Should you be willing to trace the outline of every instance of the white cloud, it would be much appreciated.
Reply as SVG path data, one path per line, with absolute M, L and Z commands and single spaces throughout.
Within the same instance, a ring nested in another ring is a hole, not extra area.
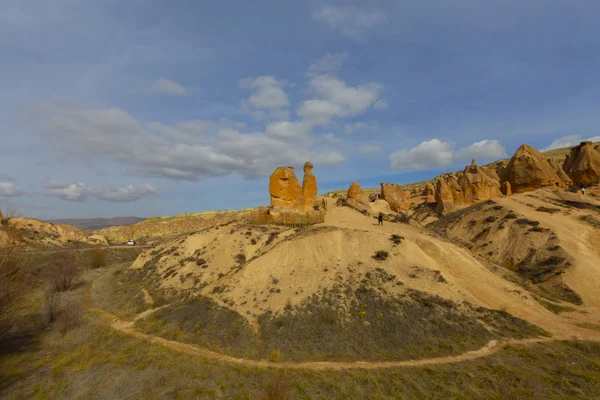
M 178 96 L 186 95 L 187 91 L 182 85 L 167 78 L 162 77 L 153 82 L 152 87 L 153 90 L 159 93 L 161 93 Z
M 370 154 L 379 152 L 382 150 L 381 147 L 377 146 L 369 145 L 363 145 L 359 147 L 359 151 L 364 154 Z
M 366 38 L 367 33 L 381 27 L 386 20 L 385 14 L 378 10 L 371 10 L 363 9 L 353 6 L 344 6 L 324 5 L 321 9 L 313 13 L 312 17 L 314 21 L 324 22 L 329 25 L 332 29 L 340 31 L 343 35 L 356 40 L 362 40 Z
M 578 135 L 571 135 L 563 137 L 557 139 L 548 146 L 541 151 L 545 151 L 562 148 L 569 147 L 577 146 L 583 141 L 600 142 L 600 136 L 590 137 L 586 139 L 582 139 L 582 136 Z
M 338 138 L 335 134 L 331 133 L 326 133 L 324 134 L 323 135 L 323 139 L 328 142 L 331 143 L 338 143 L 342 141 L 342 139 Z
M 364 114 L 377 101 L 381 88 L 379 84 L 373 83 L 369 83 L 353 87 L 348 86 L 341 80 L 328 76 L 323 75 L 311 79 L 309 83 L 309 90 L 319 98 L 304 101 L 297 109 L 297 114 L 304 119 L 314 124 L 328 124 L 333 118 L 340 117 L 355 117 Z
M 376 129 L 376 125 L 374 124 L 369 124 L 362 122 L 357 122 L 355 123 L 345 124 L 343 127 L 343 132 L 346 134 L 350 134 L 354 133 L 358 131 L 369 129 L 371 130 Z
M 497 140 L 481 140 L 483 141 L 476 142 L 470 145 L 457 150 L 454 156 L 454 160 L 467 161 L 471 161 L 472 159 L 479 160 L 498 160 L 507 157 L 506 148 Z
M 271 123 L 267 125 L 266 130 L 267 135 L 278 138 L 285 139 L 300 139 L 305 138 L 309 134 L 312 127 L 310 123 L 296 121 L 292 122 L 288 121 L 281 121 L 279 122 Z
M 129 185 L 119 188 L 114 188 L 99 186 L 88 186 L 83 183 L 70 184 L 66 184 L 56 181 L 50 181 L 43 186 L 53 195 L 60 198 L 71 201 L 85 201 L 88 196 L 104 200 L 116 202 L 130 202 L 138 200 L 143 197 L 158 195 L 159 191 L 150 184 L 138 185 Z
M 388 105 L 386 101 L 382 99 L 378 100 L 374 103 L 373 108 L 377 110 L 384 110 L 388 108 Z
M 247 104 L 252 107 L 260 109 L 275 109 L 289 106 L 289 99 L 282 87 L 284 83 L 283 81 L 278 81 L 274 76 L 261 76 L 256 78 L 245 78 L 240 81 L 240 87 L 248 89 L 254 90 L 254 94 L 244 101 Z
M 5 198 L 20 196 L 24 192 L 19 188 L 13 183 L 11 182 L 0 182 L 0 199 L 7 199 Z
M 234 123 L 224 124 L 216 123 L 208 129 L 201 123 L 190 124 L 183 122 L 171 126 L 153 123 L 144 126 L 122 110 L 114 108 L 76 108 L 65 106 L 50 106 L 45 109 L 46 113 L 40 121 L 40 127 L 46 131 L 48 140 L 69 155 L 77 155 L 87 160 L 109 159 L 127 166 L 127 173 L 142 176 L 160 177 L 181 180 L 196 180 L 203 176 L 223 176 L 233 173 L 238 173 L 248 178 L 267 175 L 277 166 L 303 164 L 307 159 L 318 165 L 317 159 L 329 164 L 343 161 L 344 157 L 338 152 L 320 151 L 312 148 L 318 142 L 309 134 L 311 125 L 302 121 L 285 121 L 267 125 L 265 131 L 242 133 L 236 128 Z M 63 195 L 77 198 L 77 187 L 73 187 Z M 189 127 L 197 127 L 197 132 Z
M 401 149 L 389 155 L 390 165 L 392 169 L 405 170 L 429 170 L 447 167 L 452 163 L 453 157 L 454 143 L 449 141 L 441 141 L 437 139 L 426 141 L 411 149 Z
M 334 75 L 340 70 L 342 66 L 349 58 L 347 53 L 328 53 L 319 60 L 314 62 L 309 66 L 308 73 L 309 76 L 330 75 Z

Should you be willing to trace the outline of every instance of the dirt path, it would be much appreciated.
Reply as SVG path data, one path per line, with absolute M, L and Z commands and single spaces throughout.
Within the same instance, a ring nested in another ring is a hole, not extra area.
M 102 250 L 113 249 L 138 248 L 145 248 L 152 247 L 146 245 L 140 246 L 116 245 L 113 246 L 77 248 L 57 248 L 45 250 L 23 251 L 16 252 L 12 254 L 19 255 L 37 254 L 46 253 L 52 253 L 61 251 L 61 252 L 65 251 L 69 252 L 82 251 Z
M 149 292 L 144 288 L 140 289 L 142 290 L 144 297 L 144 299 L 145 303 L 151 307 L 154 305 L 154 301 Z
M 86 291 L 84 302 L 85 307 L 92 311 L 98 312 L 104 319 L 110 321 L 110 326 L 114 329 L 130 336 L 163 346 L 167 348 L 187 354 L 231 364 L 243 365 L 248 367 L 303 370 L 322 371 L 350 370 L 355 369 L 369 370 L 404 367 L 419 367 L 437 365 L 451 364 L 468 361 L 490 356 L 502 350 L 504 346 L 509 345 L 525 346 L 561 340 L 571 340 L 576 339 L 600 341 L 600 336 L 595 338 L 587 337 L 583 338 L 570 337 L 537 338 L 514 340 L 493 340 L 480 349 L 453 356 L 438 357 L 417 360 L 380 362 L 374 361 L 339 362 L 283 362 L 277 363 L 265 360 L 257 360 L 238 358 L 179 342 L 170 340 L 140 332 L 135 329 L 135 322 L 146 317 L 169 305 L 166 305 L 148 310 L 139 314 L 130 321 L 123 321 L 113 314 L 94 306 L 91 300 L 91 289 L 95 281 L 100 275 L 97 275 Z

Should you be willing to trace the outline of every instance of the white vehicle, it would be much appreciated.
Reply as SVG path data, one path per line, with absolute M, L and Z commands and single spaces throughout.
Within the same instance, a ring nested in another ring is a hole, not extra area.
M 136 244 L 137 243 L 133 240 L 129 240 L 127 243 L 127 245 L 131 246 L 135 246 Z

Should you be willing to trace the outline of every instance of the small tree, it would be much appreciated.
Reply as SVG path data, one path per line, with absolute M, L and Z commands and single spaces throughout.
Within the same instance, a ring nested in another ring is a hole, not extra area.
M 102 268 L 102 267 L 106 266 L 106 256 L 105 252 L 100 249 L 95 249 L 90 252 L 90 265 L 92 269 Z
M 57 292 L 67 291 L 71 288 L 74 280 L 78 274 L 77 259 L 74 252 L 65 251 L 61 251 L 54 254 L 51 264 L 50 280 Z

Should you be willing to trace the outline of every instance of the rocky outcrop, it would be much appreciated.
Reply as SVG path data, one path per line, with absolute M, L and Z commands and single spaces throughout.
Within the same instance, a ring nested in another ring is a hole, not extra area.
M 408 196 L 406 194 L 399 185 L 395 184 L 385 183 L 381 183 L 381 199 L 387 201 L 390 207 L 394 211 L 399 212 L 407 210 L 410 208 L 410 204 L 408 200 Z
M 270 178 L 269 189 L 271 200 L 271 208 L 292 209 L 296 209 L 298 205 L 298 200 L 302 195 L 302 189 L 297 178 L 293 167 L 283 167 L 283 166 L 275 169 Z
M 484 169 L 476 165 L 475 161 L 473 160 L 470 166 L 466 167 L 462 174 L 459 175 L 458 182 L 461 188 L 463 201 L 468 204 L 480 202 L 492 198 L 501 196 L 500 186 L 500 182 L 488 176 L 484 170 Z
M 552 168 L 553 168 L 557 175 L 565 185 L 566 186 L 572 186 L 573 182 L 563 169 L 561 164 L 557 161 L 554 159 L 549 158 L 548 161 Z
M 312 173 L 313 165 L 308 161 L 304 166 L 304 175 L 302 187 L 300 185 L 293 167 L 277 167 L 270 178 L 269 189 L 271 200 L 271 206 L 268 214 L 274 215 L 282 213 L 288 213 L 305 214 L 314 212 L 318 212 L 322 202 L 317 196 L 318 188 L 315 175 Z
M 318 188 L 315 175 L 313 174 L 312 170 L 314 167 L 312 163 L 306 162 L 304 165 L 304 174 L 302 188 L 302 207 L 304 212 L 312 210 L 315 205 L 316 197 L 318 192 Z
M 352 183 L 349 188 L 347 194 L 348 199 L 354 198 L 354 199 L 359 197 L 365 195 L 363 190 L 361 188 L 357 182 L 352 182 Z
M 600 178 L 600 153 L 592 142 L 582 142 L 581 144 L 573 148 L 570 154 L 563 164 L 563 169 L 576 185 L 585 184 L 592 184 L 597 182 Z
M 435 189 L 433 185 L 429 182 L 426 182 L 425 187 L 422 194 L 425 198 L 426 203 L 432 203 L 436 201 L 435 194 Z
M 519 193 L 531 191 L 541 188 L 547 187 L 556 188 L 565 187 L 566 185 L 543 155 L 539 151 L 532 147 L 527 145 L 522 145 L 513 156 L 507 166 L 501 171 L 499 175 L 502 180 L 510 183 L 513 193 Z
M 490 178 L 498 182 L 502 181 L 496 169 L 495 168 L 485 167 L 481 167 L 481 170 Z
M 512 189 L 509 181 L 504 181 L 501 186 L 501 191 L 503 195 L 507 196 L 511 196 L 512 194 Z
M 452 212 L 456 209 L 455 204 L 453 192 L 444 179 L 437 181 L 435 193 L 435 199 L 437 204 L 436 209 L 439 216 L 444 215 Z

